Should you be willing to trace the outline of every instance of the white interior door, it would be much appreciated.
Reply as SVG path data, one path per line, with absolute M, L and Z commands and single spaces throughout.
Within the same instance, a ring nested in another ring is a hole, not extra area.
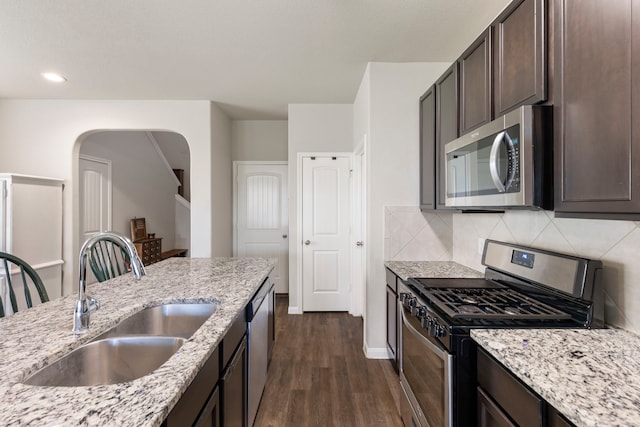
M 349 274 L 349 229 L 350 225 L 349 206 L 349 157 L 304 157 L 302 161 L 302 277 L 303 311 L 348 311 L 350 307 Z
M 274 280 L 276 293 L 289 293 L 288 272 L 288 173 L 287 164 L 268 164 L 238 163 L 236 181 L 236 256 L 253 256 L 271 258 L 276 262 L 271 278 Z
M 111 161 L 88 156 L 80 156 L 79 161 L 79 243 L 78 248 L 94 233 L 111 229 Z M 96 281 L 88 268 L 87 275 L 90 282 Z

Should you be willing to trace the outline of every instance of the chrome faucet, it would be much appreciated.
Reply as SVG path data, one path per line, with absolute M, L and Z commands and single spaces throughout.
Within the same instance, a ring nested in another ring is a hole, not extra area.
M 96 243 L 102 240 L 108 240 L 125 247 L 129 257 L 132 271 L 136 279 L 139 279 L 146 274 L 144 267 L 131 240 L 121 234 L 110 232 L 100 232 L 95 234 L 85 241 L 80 251 L 79 258 L 79 276 L 78 297 L 74 313 L 74 322 L 73 331 L 76 333 L 82 333 L 88 330 L 90 323 L 90 313 L 100 308 L 99 302 L 86 294 L 86 262 L 89 254 Z

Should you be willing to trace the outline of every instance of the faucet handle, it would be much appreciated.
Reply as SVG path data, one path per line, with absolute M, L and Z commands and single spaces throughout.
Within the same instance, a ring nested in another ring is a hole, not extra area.
M 89 312 L 92 312 L 97 310 L 100 308 L 100 304 L 98 300 L 95 298 L 88 296 L 87 297 L 88 308 Z

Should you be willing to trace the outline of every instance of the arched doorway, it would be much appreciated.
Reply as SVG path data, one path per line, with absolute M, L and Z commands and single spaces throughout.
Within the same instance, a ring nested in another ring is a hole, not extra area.
M 190 157 L 189 147 L 184 137 L 176 132 L 137 130 L 105 130 L 88 133 L 82 139 L 78 154 L 78 219 L 77 223 L 78 249 L 88 236 L 98 231 L 108 229 L 131 237 L 130 220 L 136 218 L 145 218 L 147 233 L 155 235 L 164 252 L 174 249 L 190 249 Z

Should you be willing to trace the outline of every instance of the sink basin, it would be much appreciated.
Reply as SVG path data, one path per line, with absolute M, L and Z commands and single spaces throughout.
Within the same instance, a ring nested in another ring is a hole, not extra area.
M 118 325 L 101 335 L 99 338 L 104 338 L 117 336 L 136 335 L 144 335 L 167 336 L 189 338 L 218 308 L 218 303 L 181 303 L 179 304 L 166 304 L 148 308 L 136 313 L 120 322 Z
M 41 386 L 84 386 L 114 384 L 130 381 L 148 374 L 158 368 L 172 356 L 185 342 L 185 338 L 173 337 L 149 336 L 129 336 L 96 340 L 82 346 L 48 366 L 42 369 L 24 381 L 25 384 Z

